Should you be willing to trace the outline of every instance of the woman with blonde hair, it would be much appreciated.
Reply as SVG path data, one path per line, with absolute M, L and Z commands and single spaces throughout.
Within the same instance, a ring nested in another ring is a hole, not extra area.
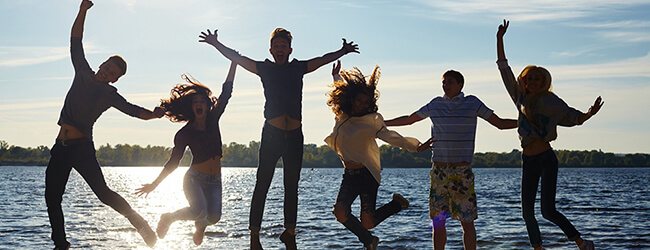
M 595 101 L 586 114 L 569 106 L 552 91 L 551 78 L 549 71 L 542 67 L 531 65 L 525 67 L 516 79 L 506 59 L 503 42 L 503 38 L 509 25 L 505 19 L 503 24 L 499 26 L 497 34 L 497 44 L 498 66 L 502 79 L 509 94 L 519 111 L 518 126 L 518 132 L 523 150 L 522 155 L 522 185 L 521 189 L 522 213 L 527 229 L 531 245 L 537 250 L 542 249 L 542 241 L 538 223 L 535 217 L 534 206 L 538 185 L 541 178 L 541 208 L 543 217 L 560 227 L 569 240 L 574 241 L 580 249 L 594 249 L 594 242 L 587 240 L 583 240 L 580 234 L 572 224 L 563 214 L 556 210 L 555 204 L 558 167 L 558 160 L 549 143 L 557 138 L 557 126 L 571 126 L 580 125 L 597 113 L 603 105 L 600 95 Z

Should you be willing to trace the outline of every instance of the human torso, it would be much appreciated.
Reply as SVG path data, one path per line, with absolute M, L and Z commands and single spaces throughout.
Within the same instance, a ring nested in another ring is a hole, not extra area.
M 278 65 L 268 60 L 256 64 L 259 76 L 260 76 L 264 89 L 265 100 L 264 115 L 268 123 L 275 127 L 285 130 L 292 130 L 300 127 L 302 118 L 301 112 L 302 102 L 303 76 L 306 72 L 308 64 L 304 61 L 294 60 L 289 63 Z

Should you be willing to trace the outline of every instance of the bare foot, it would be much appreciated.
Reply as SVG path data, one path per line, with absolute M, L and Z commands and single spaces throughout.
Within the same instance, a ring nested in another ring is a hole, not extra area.
M 194 243 L 198 246 L 201 245 L 205 234 L 205 231 L 206 227 L 203 227 L 199 225 L 199 221 L 195 221 L 195 223 L 196 231 L 194 232 L 193 239 Z

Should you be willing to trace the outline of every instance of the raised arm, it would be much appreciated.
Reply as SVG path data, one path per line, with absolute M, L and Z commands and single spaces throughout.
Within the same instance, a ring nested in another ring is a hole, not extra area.
M 510 22 L 504 19 L 503 24 L 498 26 L 497 39 L 497 55 L 498 61 L 501 61 L 506 60 L 504 45 L 503 38 L 506 32 Z
M 423 120 L 424 118 L 421 117 L 415 112 L 408 116 L 401 116 L 393 119 L 387 120 L 385 122 L 386 126 L 399 126 L 410 125 L 416 122 Z
M 73 24 L 71 31 L 71 37 L 83 37 L 83 33 L 86 14 L 89 8 L 90 9 L 93 5 L 92 1 L 87 0 L 82 0 L 77 16 Z
M 504 129 L 508 129 L 517 128 L 517 120 L 511 119 L 503 119 L 499 117 L 495 114 L 493 113 L 487 120 L 490 124 L 502 130 Z
M 604 102 L 602 102 L 602 99 L 599 95 L 595 101 L 594 103 L 585 114 L 580 115 L 578 119 L 580 124 L 584 123 L 587 120 L 596 114 L 601 108 L 604 104 Z
M 232 60 L 229 71 L 225 81 L 222 86 L 222 90 L 215 107 L 214 108 L 212 113 L 219 119 L 224 112 L 227 105 L 232 95 L 234 80 L 237 64 Z
M 254 74 L 258 74 L 256 65 L 255 61 L 247 57 L 241 55 L 236 51 L 223 45 L 217 38 L 217 32 L 216 28 L 213 34 L 208 28 L 207 32 L 201 32 L 200 38 L 199 42 L 203 42 L 211 45 L 215 47 L 220 53 L 233 62 L 240 65 L 245 69 Z
M 320 57 L 313 58 L 307 61 L 307 73 L 311 72 L 319 68 L 324 65 L 334 61 L 347 54 L 352 52 L 356 53 L 360 53 L 358 49 L 358 45 L 353 43 L 353 41 L 348 43 L 344 37 L 343 40 L 343 44 L 342 48 L 336 51 L 328 53 Z
M 164 116 L 164 112 L 162 108 L 158 106 L 156 106 L 153 111 L 143 108 L 140 112 L 139 116 L 137 117 L 143 120 L 148 120 L 156 118 L 160 118 Z

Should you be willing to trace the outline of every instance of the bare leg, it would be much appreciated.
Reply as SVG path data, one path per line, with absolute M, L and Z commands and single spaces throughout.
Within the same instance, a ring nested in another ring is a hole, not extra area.
M 446 244 L 447 238 L 445 223 L 446 223 L 446 218 L 442 217 L 444 218 L 437 218 L 433 220 L 433 244 L 434 250 L 444 250 Z
M 477 248 L 477 236 L 473 220 L 472 222 L 461 222 L 461 224 L 463 231 L 463 243 L 465 250 L 476 250 Z

